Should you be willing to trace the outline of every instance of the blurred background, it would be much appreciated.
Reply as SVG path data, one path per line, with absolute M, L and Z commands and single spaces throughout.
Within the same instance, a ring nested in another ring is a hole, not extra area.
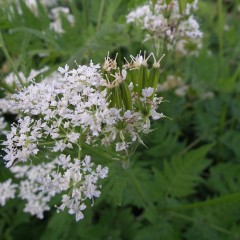
M 165 45 L 156 53 L 156 41 L 146 37 L 147 30 L 127 22 L 126 18 L 129 13 L 143 4 L 157 1 L 127 0 L 66 0 L 44 1 L 0 0 L 0 30 L 2 35 L 0 54 L 0 72 L 1 82 L 0 96 L 1 130 L 0 140 L 4 140 L 4 131 L 9 129 L 16 116 L 4 106 L 4 100 L 15 91 L 16 87 L 10 79 L 13 68 L 6 53 L 6 48 L 16 70 L 26 78 L 33 73 L 37 82 L 67 63 L 72 68 L 79 64 L 88 64 L 92 58 L 94 63 L 102 64 L 108 51 L 112 57 L 118 52 L 118 62 L 131 54 L 135 56 L 141 50 L 149 53 L 154 52 L 158 58 L 166 54 L 161 63 L 161 74 L 159 80 L 158 95 L 163 97 L 165 101 L 158 110 L 168 117 L 153 124 L 154 131 L 143 139 L 146 146 L 139 146 L 132 158 L 128 169 L 123 169 L 119 162 L 107 160 L 103 149 L 96 149 L 92 152 L 101 163 L 107 162 L 109 169 L 109 177 L 103 182 L 101 197 L 97 199 L 93 207 L 86 210 L 84 220 L 78 222 L 68 213 L 57 213 L 53 206 L 60 200 L 55 198 L 51 203 L 53 207 L 51 211 L 45 213 L 44 219 L 40 220 L 23 212 L 24 202 L 18 199 L 9 200 L 4 206 L 0 206 L 0 240 L 73 240 L 77 239 L 136 240 L 160 239 L 167 240 L 190 240 L 194 239 L 207 240 L 231 240 L 240 239 L 240 86 L 240 2 L 232 0 L 217 0 L 199 1 L 198 8 L 193 14 L 203 34 L 199 45 L 189 45 L 186 51 L 172 51 Z M 0 167 L 0 182 L 14 177 L 1 162 Z M 186 6 L 194 1 L 179 1 L 179 5 Z M 38 72 L 35 76 L 33 70 Z

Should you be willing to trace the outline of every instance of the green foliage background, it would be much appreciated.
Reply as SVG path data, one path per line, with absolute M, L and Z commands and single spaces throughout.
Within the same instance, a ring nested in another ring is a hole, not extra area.
M 7 240 L 70 240 L 81 239 L 85 240 L 100 239 L 146 240 L 144 239 L 185 240 L 199 239 L 204 240 L 229 240 L 240 239 L 240 110 L 240 35 L 238 3 L 234 0 L 200 1 L 197 16 L 204 35 L 204 45 L 198 57 L 189 56 L 182 58 L 169 53 L 162 62 L 162 74 L 159 82 L 163 82 L 166 76 L 172 74 L 179 75 L 190 88 L 184 97 L 176 96 L 173 91 L 164 92 L 163 97 L 168 101 L 161 105 L 160 111 L 171 118 L 156 122 L 153 126 L 155 130 L 143 140 L 148 148 L 140 145 L 131 161 L 128 169 L 123 169 L 120 162 L 111 159 L 111 154 L 103 149 L 93 149 L 92 152 L 101 163 L 109 166 L 110 170 L 109 177 L 103 183 L 101 198 L 97 199 L 93 207 L 86 210 L 84 220 L 76 223 L 73 216 L 66 213 L 56 213 L 55 209 L 45 214 L 44 220 L 39 220 L 22 212 L 23 203 L 16 199 L 9 201 L 5 207 L 0 208 L 0 240 Z M 49 18 L 45 9 L 39 4 L 37 17 L 27 8 L 25 2 L 21 1 L 23 15 L 17 14 L 16 6 L 11 8 L 7 1 L 2 1 L 0 11 L 0 28 L 7 48 L 15 64 L 16 68 L 27 75 L 31 69 L 38 69 L 46 65 L 50 67 L 49 73 L 65 63 L 75 67 L 75 60 L 80 64 L 88 63 L 91 58 L 95 63 L 102 62 L 108 51 L 112 54 L 119 53 L 119 59 L 126 57 L 130 54 L 136 55 L 140 49 L 152 52 L 150 43 L 143 43 L 144 33 L 125 23 L 125 17 L 130 10 L 144 1 L 124 0 L 78 0 L 70 2 L 61 0 L 61 6 L 69 5 L 76 22 L 71 28 L 63 16 L 65 34 L 61 35 L 49 30 Z M 0 169 L 0 180 L 3 181 L 12 176 L 2 163 Z M 10 69 L 4 70 L 5 56 L 0 51 L 1 73 L 3 78 Z M 215 95 L 211 98 L 203 98 L 208 91 Z M 9 122 L 13 120 L 13 116 L 8 116 Z M 2 97 L 6 94 L 1 90 Z M 45 57 L 38 56 L 45 53 Z

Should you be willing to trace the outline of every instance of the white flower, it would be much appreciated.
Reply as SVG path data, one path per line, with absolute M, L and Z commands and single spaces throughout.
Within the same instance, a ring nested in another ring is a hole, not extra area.
M 106 167 L 102 168 L 102 166 L 100 165 L 98 165 L 96 171 L 98 176 L 102 179 L 107 177 L 109 169 Z
M 64 33 L 64 31 L 62 27 L 62 22 L 61 15 L 64 15 L 70 24 L 73 25 L 75 20 L 74 21 L 74 16 L 70 14 L 70 9 L 66 7 L 56 7 L 51 9 L 51 13 L 53 20 L 50 24 L 50 29 L 54 30 L 56 32 L 60 33 Z
M 76 215 L 75 219 L 77 220 L 75 221 L 78 221 L 84 218 L 84 216 L 82 212 L 82 209 L 83 211 L 86 207 L 86 205 L 84 204 L 79 205 L 81 204 L 77 202 L 76 201 L 73 205 L 72 203 L 71 209 L 70 207 L 69 212 L 70 214 L 74 214 Z
M 161 113 L 157 113 L 153 108 L 150 112 L 150 116 L 155 120 L 159 119 L 164 117 L 165 116 Z
M 116 151 L 121 151 L 127 149 L 127 145 L 126 142 L 119 142 L 117 143 L 116 144 Z
M 7 127 L 7 123 L 4 118 L 5 117 L 0 117 L 0 133 Z
M 130 110 L 127 110 L 124 114 L 124 118 L 129 119 L 132 117 L 132 114 Z
M 0 183 L 0 189 L 1 193 L 0 200 L 0 205 L 5 205 L 6 201 L 17 196 L 26 201 L 24 211 L 40 218 L 44 218 L 44 212 L 50 210 L 49 201 L 50 203 L 51 198 L 59 194 L 62 194 L 62 198 L 61 205 L 57 208 L 59 212 L 67 208 L 70 214 L 75 214 L 76 221 L 82 220 L 84 216 L 82 212 L 86 207 L 84 202 L 87 198 L 92 200 L 100 196 L 99 188 L 101 187 L 98 183 L 99 178 L 100 179 L 106 178 L 108 173 L 108 168 L 100 165 L 96 167 L 91 161 L 91 157 L 87 155 L 81 162 L 79 159 L 73 159 L 69 156 L 61 154 L 59 157 L 48 163 L 42 163 L 38 165 L 24 166 L 11 166 L 10 171 L 20 180 L 19 184 L 12 184 L 10 178 L 7 182 Z
M 147 98 L 148 97 L 149 97 L 153 94 L 154 90 L 155 89 L 150 87 L 148 88 L 142 89 L 142 93 L 143 97 Z
M 2 183 L 0 183 L 0 193 L 1 191 L 0 198 L 0 205 L 3 206 L 5 205 L 7 200 L 9 199 L 13 199 L 15 196 L 16 189 L 17 185 L 12 183 L 12 180 L 10 179 Z
M 68 156 L 67 156 L 63 154 L 61 154 L 58 159 L 58 164 L 64 169 L 68 168 L 69 167 L 70 159 L 71 159 L 69 154 Z
M 69 68 L 70 67 L 66 64 L 64 68 L 63 67 L 59 67 L 58 70 L 60 73 L 64 75 L 64 74 L 68 72 Z
M 68 134 L 67 133 L 67 137 L 70 142 L 75 143 L 77 142 L 80 136 L 80 134 L 75 132 L 72 132 Z

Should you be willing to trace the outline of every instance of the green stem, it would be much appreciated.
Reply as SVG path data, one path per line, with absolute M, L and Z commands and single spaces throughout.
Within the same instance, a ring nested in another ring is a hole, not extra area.
M 195 140 L 184 149 L 182 150 L 184 151 L 180 152 L 179 156 L 180 155 L 184 155 L 185 154 L 191 149 L 199 143 L 200 143 L 203 138 L 204 137 L 200 137 Z
M 152 37 L 152 41 L 153 51 L 155 53 L 157 53 L 156 42 L 157 41 L 153 38 Z
M 81 144 L 81 137 L 79 138 L 78 147 L 78 159 L 81 160 L 81 149 L 82 151 Z
M 1 30 L 0 33 L 0 46 L 3 51 L 3 52 L 10 64 L 15 74 L 16 75 L 19 82 L 21 86 L 24 86 L 24 83 L 21 78 L 16 68 L 15 67 L 11 57 L 10 56 L 5 45 L 2 35 Z
M 222 107 L 221 111 L 220 124 L 220 130 L 219 128 L 221 135 L 224 131 L 225 126 L 227 111 L 227 104 L 225 103 Z
M 197 221 L 195 219 L 190 217 L 183 214 L 175 213 L 176 212 L 171 212 L 171 215 L 184 220 L 193 222 Z M 210 224 L 209 223 L 209 227 L 215 230 L 226 234 L 229 235 L 233 236 L 233 234 L 229 231 L 216 225 Z M 206 225 L 206 222 L 203 221 L 202 223 L 205 225 Z
M 0 77 L 0 87 L 4 88 L 5 90 L 12 94 L 15 93 L 15 90 L 12 88 L 7 84 L 3 81 L 2 77 Z
M 89 22 L 87 21 L 89 21 L 89 17 L 88 10 L 89 12 L 88 5 L 88 0 L 83 0 L 83 6 L 84 18 L 86 27 L 87 27 Z
M 233 205 L 238 203 L 240 199 L 240 193 L 234 193 L 228 195 L 222 196 L 215 198 L 203 201 L 187 204 L 179 206 L 173 207 L 168 208 L 167 210 L 173 211 L 186 210 L 204 208 L 210 208 L 213 206 L 221 206 L 224 204 L 228 203 Z
M 55 143 L 56 142 L 52 141 L 50 142 L 39 142 L 38 145 L 39 146 L 51 145 Z
M 223 24 L 224 26 L 223 17 L 223 7 L 222 0 L 218 0 L 218 34 L 219 50 L 219 60 L 220 68 L 219 68 L 221 72 L 223 60 Z
M 105 2 L 105 0 L 101 0 L 100 8 L 99 11 L 98 16 L 97 25 L 96 29 L 99 30 L 100 28 L 102 19 L 103 13 Z
M 102 149 L 104 148 L 97 148 L 93 147 L 90 145 L 84 142 L 83 143 L 82 141 L 83 149 L 85 149 L 92 153 L 92 154 L 96 154 L 98 156 L 102 157 L 102 158 L 110 161 L 113 159 L 113 155 L 110 151 L 109 153 L 106 148 Z
M 128 173 L 131 179 L 132 179 L 132 183 L 134 184 L 135 188 L 139 194 L 142 199 L 142 200 L 147 208 L 147 206 L 150 207 L 151 207 L 150 203 L 147 200 L 144 193 L 139 185 L 137 180 L 133 174 L 129 172 L 130 173 Z

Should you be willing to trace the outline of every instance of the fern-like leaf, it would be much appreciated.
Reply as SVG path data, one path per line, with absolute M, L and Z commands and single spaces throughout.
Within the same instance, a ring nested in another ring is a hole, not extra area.
M 195 150 L 193 150 L 182 156 L 174 156 L 170 162 L 165 161 L 163 166 L 163 170 L 161 171 L 154 169 L 156 184 L 161 193 L 162 193 L 166 196 L 178 197 L 182 197 L 187 196 L 195 192 L 194 187 L 201 181 L 201 177 L 199 175 L 211 162 L 204 157 L 213 145 L 207 145 Z

